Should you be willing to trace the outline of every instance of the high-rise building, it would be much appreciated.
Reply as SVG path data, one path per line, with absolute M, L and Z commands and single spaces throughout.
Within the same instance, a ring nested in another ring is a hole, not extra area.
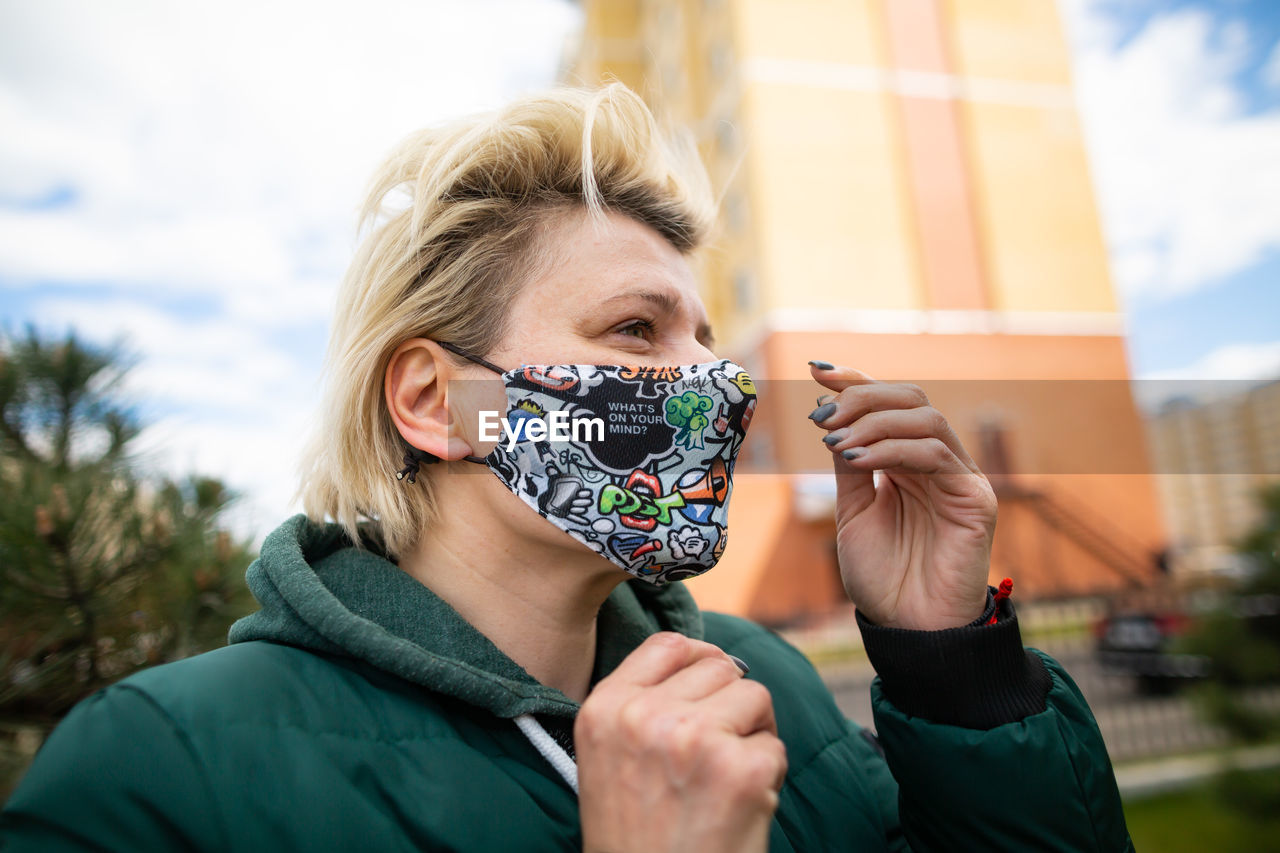
M 1147 422 L 1153 459 L 1161 474 L 1157 479 L 1171 535 L 1170 566 L 1178 574 L 1189 576 L 1247 571 L 1234 550 L 1236 545 L 1260 519 L 1259 492 L 1280 481 L 1280 380 L 1249 388 L 1231 388 L 1244 383 L 1221 383 L 1209 399 L 1176 398 L 1165 403 Z
M 585 27 L 566 79 L 590 85 L 612 76 L 640 92 L 659 115 L 692 128 L 722 203 L 722 230 L 698 271 L 722 352 L 749 368 L 763 390 L 729 518 L 734 540 L 718 570 L 689 583 L 702 604 L 778 623 L 843 606 L 834 549 L 832 464 L 818 430 L 805 418 L 821 389 L 810 379 L 809 358 L 857 367 L 877 378 L 918 383 L 948 419 L 1002 494 L 992 576 L 1014 576 L 1020 595 L 1066 595 L 1143 581 L 1153 573 L 1163 534 L 1140 421 L 1129 390 L 1126 351 L 1073 95 L 1063 27 L 1053 0 L 583 0 Z

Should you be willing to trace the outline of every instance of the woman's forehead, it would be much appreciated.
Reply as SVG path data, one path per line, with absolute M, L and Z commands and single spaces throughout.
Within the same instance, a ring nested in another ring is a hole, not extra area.
M 688 312 L 699 322 L 706 319 L 692 268 L 684 256 L 654 229 L 624 215 L 609 212 L 598 227 L 585 217 L 575 217 L 548 229 L 544 237 L 557 260 L 529 283 L 522 295 L 526 308 L 561 311 L 571 314 L 626 307 L 626 303 L 645 305 L 651 310 L 676 315 Z

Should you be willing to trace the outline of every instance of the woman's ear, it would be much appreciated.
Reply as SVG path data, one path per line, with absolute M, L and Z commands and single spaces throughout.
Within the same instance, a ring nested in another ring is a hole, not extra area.
M 454 424 L 449 407 L 449 380 L 458 378 L 457 370 L 448 359 L 445 351 L 436 342 L 423 338 L 415 338 L 404 342 L 393 352 L 385 372 L 384 393 L 392 420 L 400 434 L 408 444 L 444 460 L 458 460 L 473 453 L 471 446 Z

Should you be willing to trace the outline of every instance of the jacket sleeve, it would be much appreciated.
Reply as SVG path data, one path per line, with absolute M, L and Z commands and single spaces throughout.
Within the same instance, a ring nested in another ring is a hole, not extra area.
M 1075 682 L 1053 658 L 1036 650 L 1023 648 L 1012 603 L 1001 602 L 998 622 L 938 631 L 908 631 L 875 626 L 858 615 L 868 655 L 878 674 L 871 687 L 874 719 L 890 770 L 898 784 L 898 815 L 903 833 L 915 853 L 960 849 L 1068 851 L 1132 851 L 1111 763 L 1095 720 Z
M 0 815 L 0 848 L 9 853 L 104 850 L 117 851 L 211 850 L 225 848 L 225 841 L 216 811 L 214 795 L 201 764 L 185 734 L 151 697 L 133 686 L 117 684 L 94 693 L 76 705 L 45 742 Z

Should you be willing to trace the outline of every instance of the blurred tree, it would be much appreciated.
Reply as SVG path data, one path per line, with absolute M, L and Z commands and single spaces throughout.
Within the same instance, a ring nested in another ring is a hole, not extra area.
M 1193 651 L 1208 656 L 1212 662 L 1212 674 L 1217 683 L 1239 686 L 1280 681 L 1280 580 L 1280 482 L 1259 492 L 1258 498 L 1262 512 L 1260 521 L 1236 546 L 1249 568 L 1248 575 L 1221 608 L 1204 619 L 1191 639 Z M 1266 733 L 1250 733 L 1245 727 L 1236 730 L 1245 739 L 1255 739 Z
M 1245 699 L 1253 688 L 1280 682 L 1280 483 L 1260 491 L 1259 499 L 1263 512 L 1260 522 L 1237 546 L 1251 568 L 1249 576 L 1218 610 L 1208 615 L 1188 639 L 1189 651 L 1210 657 L 1212 678 L 1197 689 L 1197 700 L 1204 716 L 1224 729 L 1235 744 L 1252 744 L 1280 737 L 1280 714 Z M 1280 775 L 1259 776 L 1228 768 L 1218 780 L 1218 793 L 1225 806 L 1255 821 L 1273 820 L 1280 811 Z
M 136 670 L 224 645 L 229 622 L 251 609 L 252 598 L 244 582 L 244 570 L 252 554 L 216 523 L 234 496 L 217 480 L 198 477 L 175 481 L 144 476 L 128 448 L 142 428 L 133 410 L 123 403 L 120 384 L 131 365 L 118 348 L 100 349 L 79 341 L 73 333 L 60 340 L 45 339 L 29 328 L 25 336 L 0 335 L 0 540 L 0 718 L 7 723 L 52 724 L 87 694 Z
M 1245 585 L 1246 592 L 1258 594 L 1280 594 L 1280 483 L 1276 483 L 1258 493 L 1263 514 L 1261 521 L 1241 542 L 1239 550 L 1251 563 L 1253 570 Z

